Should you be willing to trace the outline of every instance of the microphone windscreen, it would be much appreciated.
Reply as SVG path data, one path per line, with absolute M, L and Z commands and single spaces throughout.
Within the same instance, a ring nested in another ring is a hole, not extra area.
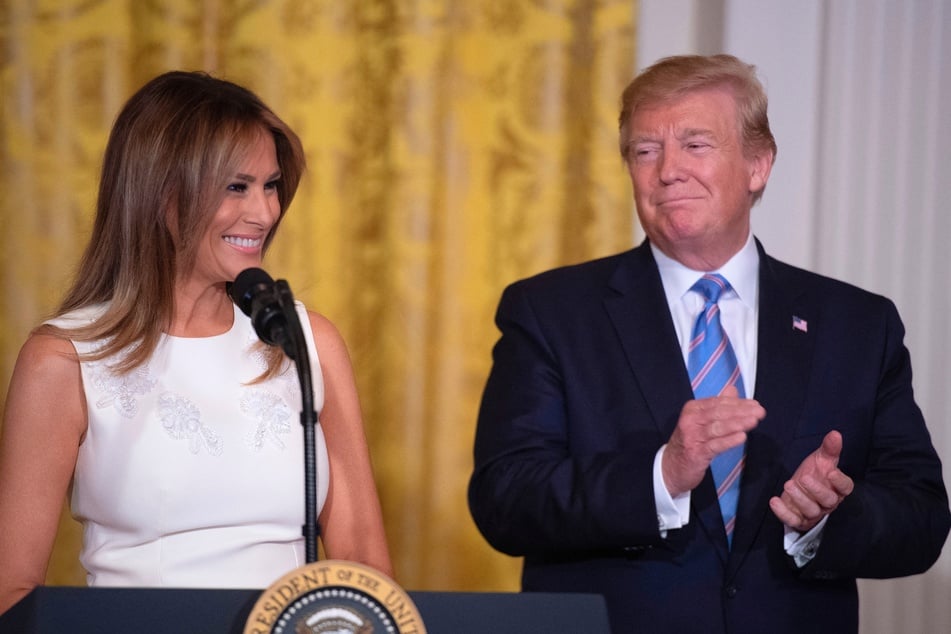
M 262 287 L 266 289 L 273 286 L 274 280 L 263 270 L 259 268 L 248 268 L 238 274 L 231 288 L 231 295 L 233 300 L 246 315 L 250 316 L 251 312 L 253 297 Z

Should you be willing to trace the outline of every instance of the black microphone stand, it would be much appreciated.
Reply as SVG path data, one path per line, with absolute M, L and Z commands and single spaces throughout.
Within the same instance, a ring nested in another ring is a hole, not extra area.
M 305 544 L 306 564 L 318 561 L 318 548 L 317 544 L 320 531 L 316 513 L 317 503 L 316 427 L 318 419 L 314 404 L 313 383 L 308 351 L 290 288 L 285 280 L 277 280 L 274 285 L 280 305 L 289 326 L 287 336 L 282 337 L 282 347 L 287 355 L 295 362 L 301 391 L 302 407 L 300 418 L 304 434 L 305 522 L 302 528 Z

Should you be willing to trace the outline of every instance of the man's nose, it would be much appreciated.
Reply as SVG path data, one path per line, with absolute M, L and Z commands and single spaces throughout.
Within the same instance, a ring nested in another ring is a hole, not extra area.
M 665 183 L 671 183 L 682 179 L 684 174 L 683 153 L 679 148 L 673 147 L 674 148 L 667 147 L 661 153 L 658 162 L 658 175 L 661 181 Z

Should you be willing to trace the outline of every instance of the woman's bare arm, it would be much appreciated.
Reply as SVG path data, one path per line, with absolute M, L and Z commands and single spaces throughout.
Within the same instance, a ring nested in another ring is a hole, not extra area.
M 393 575 L 382 518 L 382 513 L 373 474 L 352 367 L 346 345 L 336 328 L 325 318 L 315 313 L 310 313 L 310 319 L 318 350 L 325 392 L 324 406 L 319 420 L 326 440 L 330 466 L 330 486 L 327 500 L 320 516 L 322 539 L 326 555 L 330 558 L 354 561 L 369 565 L 389 576 Z
M 7 395 L 0 446 L 0 568 L 0 613 L 4 612 L 33 588 L 43 583 L 57 530 L 59 518 L 76 463 L 78 449 L 86 428 L 85 402 L 77 354 L 69 341 L 47 334 L 32 334 L 22 348 L 16 363 Z

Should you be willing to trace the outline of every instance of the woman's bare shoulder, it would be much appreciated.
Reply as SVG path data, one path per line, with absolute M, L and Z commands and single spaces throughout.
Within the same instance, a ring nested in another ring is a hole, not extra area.
M 57 438 L 65 438 L 65 442 L 72 445 L 86 432 L 85 402 L 79 358 L 72 343 L 66 339 L 41 328 L 31 334 L 21 348 L 10 382 L 4 416 L 4 426 L 11 431 L 15 429 L 30 430 L 31 434 L 55 433 Z M 68 434 L 59 433 L 67 427 L 73 430 Z
M 337 354 L 341 354 L 349 358 L 347 347 L 342 335 L 336 326 L 325 316 L 320 313 L 310 310 L 307 312 L 318 350 L 323 355 L 328 353 Z
M 20 350 L 16 366 L 24 365 L 38 371 L 54 371 L 58 368 L 63 370 L 68 369 L 74 369 L 79 363 L 78 355 L 71 341 L 57 333 L 47 326 L 40 326 L 29 335 Z

